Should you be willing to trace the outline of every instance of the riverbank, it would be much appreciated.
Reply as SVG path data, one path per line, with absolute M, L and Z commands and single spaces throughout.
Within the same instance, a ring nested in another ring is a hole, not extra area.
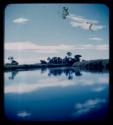
M 77 62 L 72 65 L 74 67 L 79 67 L 80 69 L 87 70 L 101 70 L 106 69 L 104 70 L 109 70 L 109 59 L 100 59 L 96 60 L 84 60 L 80 62 Z
M 43 68 L 47 68 L 60 67 L 65 67 L 70 65 L 64 64 L 22 64 L 20 65 L 6 65 L 4 66 L 4 70 L 7 71 L 19 69 L 21 70 L 22 69 L 26 69 L 24 70 L 31 69 Z
M 22 69 L 28 70 L 29 69 L 43 68 L 47 68 L 60 67 L 66 67 L 68 66 L 73 67 L 77 67 L 84 70 L 84 69 L 87 70 L 100 70 L 107 69 L 108 71 L 109 67 L 109 60 L 107 59 L 99 59 L 97 60 L 86 60 L 79 62 L 74 63 L 73 65 L 65 64 L 28 64 L 14 65 L 6 65 L 4 66 L 4 70 L 7 71 L 19 69 L 21 70 Z

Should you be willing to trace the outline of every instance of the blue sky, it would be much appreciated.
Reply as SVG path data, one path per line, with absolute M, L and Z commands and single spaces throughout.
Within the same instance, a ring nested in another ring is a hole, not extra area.
M 83 59 L 90 59 L 109 58 L 109 11 L 107 7 L 103 4 L 11 4 L 6 7 L 5 12 L 5 27 L 4 25 L 5 31 L 5 62 L 7 62 L 7 57 L 10 56 L 14 56 L 15 60 L 17 60 L 21 63 L 38 63 L 40 59 L 46 59 L 49 55 L 50 57 L 55 56 L 59 56 L 63 57 L 65 56 L 67 51 L 70 51 L 74 54 L 72 55 L 81 54 Z M 80 25 L 74 19 L 73 21 L 71 16 L 66 19 L 63 19 L 61 15 L 62 13 L 62 7 L 65 7 L 64 6 L 68 7 L 70 15 L 73 15 L 73 18 L 89 20 L 93 21 L 97 21 L 98 23 L 93 26 L 97 29 L 93 31 L 89 31 L 85 25 Z

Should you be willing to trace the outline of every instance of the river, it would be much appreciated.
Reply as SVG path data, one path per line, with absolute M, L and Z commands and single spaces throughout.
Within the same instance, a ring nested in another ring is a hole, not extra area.
M 41 69 L 25 71 L 19 71 L 5 72 L 4 75 L 4 106 L 5 116 L 7 120 L 16 121 L 72 121 L 97 120 L 101 120 L 106 119 L 108 115 L 109 95 L 109 72 L 90 72 L 82 71 L 78 69 L 66 67 L 62 68 L 59 68 Z

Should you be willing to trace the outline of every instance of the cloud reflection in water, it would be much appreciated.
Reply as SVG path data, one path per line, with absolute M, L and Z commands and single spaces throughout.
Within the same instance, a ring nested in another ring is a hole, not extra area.
M 25 111 L 24 111 L 17 113 L 17 116 L 20 117 L 27 117 L 31 115 L 31 114 Z
M 95 88 L 91 91 L 97 92 L 100 92 L 104 90 L 106 88 L 102 87 L 97 87 L 99 88 Z
M 94 109 L 100 108 L 103 103 L 106 103 L 106 100 L 105 99 L 97 98 L 95 99 L 90 99 L 83 103 L 76 103 L 75 106 L 75 110 L 76 110 L 72 115 L 72 117 L 77 117 L 85 114 L 92 111 Z
M 5 87 L 5 93 L 19 93 L 17 94 L 27 93 L 37 90 L 42 89 L 40 88 L 53 87 L 65 87 L 69 86 L 74 85 L 73 81 L 69 82 L 71 81 L 63 80 L 62 81 L 55 79 L 48 79 L 44 80 L 41 80 L 40 82 L 28 84 L 24 83 L 20 83 L 16 84 L 8 85 Z
M 15 93 L 20 94 L 32 92 L 43 88 L 52 87 L 66 87 L 73 86 L 77 85 L 82 87 L 84 86 L 101 85 L 103 86 L 104 84 L 109 83 L 109 79 L 108 76 L 105 75 L 104 77 L 100 75 L 100 76 L 98 75 L 94 77 L 93 74 L 89 73 L 90 74 L 86 73 L 83 75 L 82 74 L 80 71 L 80 70 L 72 68 L 53 68 L 49 69 L 49 75 L 48 77 L 44 77 L 44 75 L 41 75 L 45 73 L 47 76 L 47 70 L 45 69 L 41 71 L 43 72 L 39 72 L 38 76 L 37 77 L 37 72 L 35 72 L 35 77 L 32 78 L 32 73 L 30 76 L 29 72 L 25 71 L 29 74 L 27 79 L 29 80 L 25 81 L 18 81 L 17 83 L 13 83 L 13 80 L 11 84 L 6 84 L 4 90 L 5 93 Z M 100 88 L 96 88 L 92 91 L 102 91 L 102 90 L 101 86 Z M 63 73 L 69 78 L 67 79 L 63 76 L 62 78 L 61 74 Z M 22 77 L 20 74 L 19 78 Z M 35 79 L 34 80 L 30 81 L 31 79 Z M 12 74 L 15 75 L 15 73 Z M 75 76 L 72 75 L 75 74 Z M 42 76 L 42 80 L 41 78 Z M 21 72 L 20 73 L 21 75 Z M 26 75 L 27 77 L 27 74 Z M 57 76 L 59 77 L 56 77 Z M 78 77 L 79 76 L 81 77 Z M 92 79 L 89 79 L 90 78 Z

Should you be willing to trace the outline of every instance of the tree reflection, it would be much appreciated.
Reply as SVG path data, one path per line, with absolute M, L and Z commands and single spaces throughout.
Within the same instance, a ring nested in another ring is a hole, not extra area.
M 74 75 L 77 76 L 81 76 L 82 75 L 80 71 L 80 69 L 70 68 L 71 67 L 66 67 L 64 68 L 49 68 L 48 67 L 49 71 L 48 76 L 53 76 L 51 75 L 56 76 L 61 76 L 63 74 L 69 79 L 67 80 L 72 80 Z M 14 70 L 10 72 L 12 74 L 9 76 L 9 80 L 14 80 L 18 72 L 23 71 L 30 71 L 28 70 Z M 41 74 L 45 73 L 46 71 L 47 73 L 47 68 L 45 67 L 44 67 L 40 69 Z
M 50 68 L 49 71 L 48 76 L 52 76 L 51 75 L 55 76 L 59 76 L 63 74 L 65 74 L 66 77 L 70 80 L 74 79 L 73 78 L 73 74 L 75 74 L 75 76 L 81 76 L 82 75 L 80 71 L 80 69 L 70 68 Z
M 47 70 L 46 66 L 45 68 L 44 66 L 42 69 L 41 67 L 41 72 L 42 74 L 46 72 Z
M 14 79 L 18 72 L 17 70 L 13 70 L 15 71 L 11 71 L 11 75 L 9 76 L 9 80 L 14 80 Z
M 75 74 L 77 76 L 81 76 L 82 75 L 80 71 L 76 71 Z

